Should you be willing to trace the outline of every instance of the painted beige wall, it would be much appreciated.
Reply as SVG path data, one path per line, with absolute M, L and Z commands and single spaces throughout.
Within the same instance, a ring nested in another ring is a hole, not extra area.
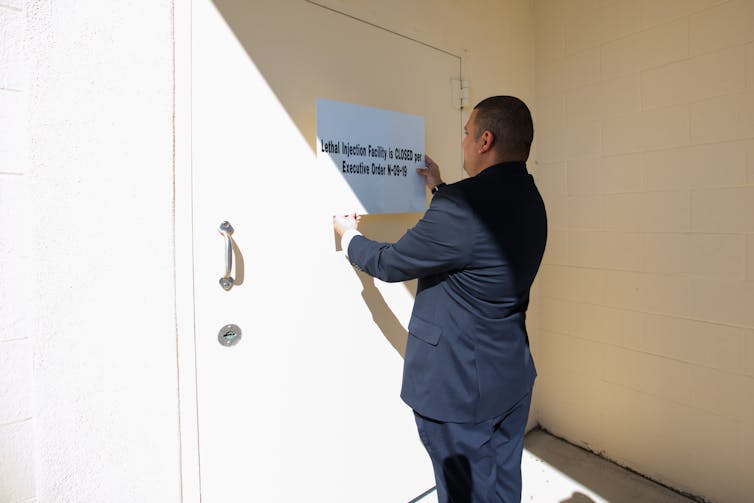
M 490 0 L 450 1 L 416 0 L 409 2 L 398 0 L 386 0 L 379 2 L 367 0 L 318 0 L 314 2 L 368 21 L 385 28 L 460 56 L 463 60 L 463 77 L 470 80 L 472 105 L 486 97 L 497 94 L 515 94 L 526 101 L 533 97 L 533 79 L 532 12 L 530 0 Z
M 536 352 L 540 373 L 536 406 L 540 423 L 551 431 L 669 485 L 716 501 L 749 502 L 754 487 L 750 469 L 754 464 L 754 112 L 754 0 L 615 0 L 534 0 L 537 176 L 548 206 L 551 229 L 545 263 L 538 282 L 535 311 L 540 321 Z

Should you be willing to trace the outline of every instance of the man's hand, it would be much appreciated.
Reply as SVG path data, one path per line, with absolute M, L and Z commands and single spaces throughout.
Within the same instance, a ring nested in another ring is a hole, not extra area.
M 425 155 L 425 168 L 417 168 L 417 173 L 423 177 L 425 182 L 426 187 L 430 189 L 430 190 L 442 182 L 439 166 L 427 155 Z
M 357 229 L 361 218 L 361 216 L 355 213 L 352 214 L 336 216 L 333 219 L 334 228 L 339 237 L 342 237 L 344 233 L 348 230 L 353 229 Z

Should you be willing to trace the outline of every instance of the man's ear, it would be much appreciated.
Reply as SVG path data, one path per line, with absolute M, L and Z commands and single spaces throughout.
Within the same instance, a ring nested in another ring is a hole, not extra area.
M 480 138 L 481 140 L 479 150 L 480 154 L 484 153 L 492 149 L 494 142 L 495 138 L 493 133 L 489 130 L 485 130 L 482 134 Z

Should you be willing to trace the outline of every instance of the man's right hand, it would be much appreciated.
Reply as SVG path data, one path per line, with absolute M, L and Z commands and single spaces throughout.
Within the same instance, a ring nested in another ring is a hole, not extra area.
M 417 168 L 417 173 L 423 177 L 427 188 L 431 189 L 442 183 L 439 166 L 427 155 L 425 155 L 425 168 Z
M 361 216 L 355 213 L 350 214 L 334 216 L 333 221 L 333 225 L 336 232 L 341 238 L 345 232 L 351 229 L 358 230 L 358 226 L 361 220 Z

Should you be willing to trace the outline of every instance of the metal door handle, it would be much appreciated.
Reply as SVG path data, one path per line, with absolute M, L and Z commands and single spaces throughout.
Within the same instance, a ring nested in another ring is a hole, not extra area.
M 226 251 L 225 258 L 225 275 L 220 278 L 219 282 L 222 288 L 227 291 L 231 289 L 234 283 L 234 279 L 231 277 L 232 261 L 233 257 L 232 234 L 235 231 L 228 221 L 223 221 L 219 228 L 219 232 L 225 237 L 225 247 Z

